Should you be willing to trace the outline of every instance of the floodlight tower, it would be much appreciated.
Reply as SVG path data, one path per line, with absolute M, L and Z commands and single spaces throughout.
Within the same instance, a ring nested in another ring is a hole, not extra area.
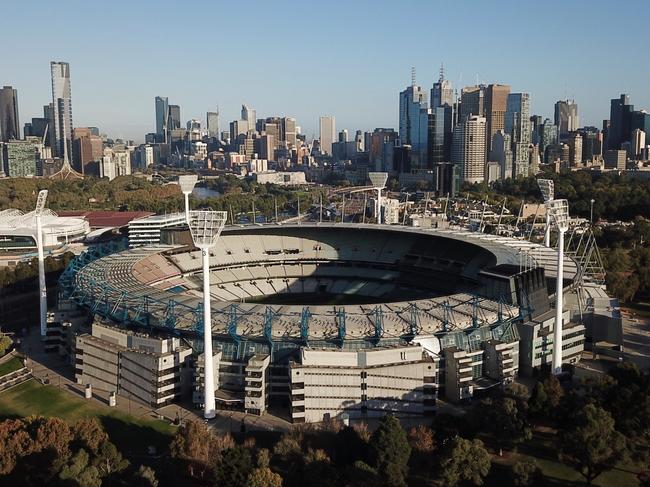
M 198 180 L 198 175 L 180 175 L 178 179 L 178 183 L 184 196 L 185 209 L 186 221 L 189 226 L 190 220 L 190 213 L 189 196 L 192 192 Z
M 42 217 L 48 193 L 48 190 L 41 190 L 38 194 L 36 206 L 34 212 L 36 222 L 38 262 L 39 278 L 40 332 L 42 337 L 46 335 L 47 311 L 47 291 L 45 277 L 43 240 L 42 223 Z
M 554 328 L 553 351 L 553 359 L 552 368 L 553 374 L 557 375 L 562 372 L 562 353 L 563 303 L 563 286 L 564 234 L 568 230 L 569 214 L 568 201 L 565 199 L 552 199 L 546 205 L 547 211 L 558 232 L 557 253 L 556 305 L 556 314 Z
M 550 237 L 551 225 L 549 211 L 548 206 L 548 202 L 554 199 L 554 181 L 549 179 L 538 179 L 537 182 L 543 197 L 546 206 L 546 210 L 544 244 L 546 247 L 550 247 Z
M 387 180 L 388 176 L 388 172 L 369 172 L 368 175 L 374 190 L 377 190 L 376 210 L 377 223 L 380 224 L 382 223 L 381 218 L 381 190 L 385 187 Z
M 194 245 L 201 250 L 202 256 L 203 280 L 203 300 L 204 356 L 204 418 L 209 419 L 214 418 L 216 414 L 215 407 L 214 368 L 213 360 L 210 294 L 209 254 L 210 248 L 214 247 L 225 224 L 227 217 L 227 211 L 211 211 L 201 210 L 199 211 L 191 211 L 189 215 L 189 226 Z

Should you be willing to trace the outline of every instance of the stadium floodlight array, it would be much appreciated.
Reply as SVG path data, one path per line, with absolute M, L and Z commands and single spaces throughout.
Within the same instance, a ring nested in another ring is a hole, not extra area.
M 369 172 L 368 175 L 372 185 L 375 190 L 377 190 L 377 198 L 375 206 L 375 212 L 377 219 L 377 223 L 380 224 L 382 223 L 381 218 L 381 190 L 385 187 L 388 177 L 388 172 Z
M 178 179 L 178 183 L 184 196 L 185 212 L 186 220 L 189 226 L 190 219 L 189 212 L 190 212 L 189 197 L 195 186 L 198 180 L 198 175 L 180 175 Z
M 543 197 L 545 204 L 554 199 L 554 181 L 549 179 L 538 179 L 537 182 Z M 547 205 L 546 218 L 544 240 L 544 244 L 546 247 L 550 247 L 550 236 L 551 226 L 550 217 Z
M 204 418 L 209 419 L 215 418 L 216 413 L 214 381 L 214 369 L 212 347 L 212 338 L 210 289 L 209 248 L 215 246 L 227 219 L 227 211 L 218 211 L 201 210 L 189 212 L 189 226 L 194 245 L 201 250 L 202 256 L 203 284 L 203 318 L 204 340 Z
M 546 202 L 547 214 L 549 215 L 551 222 L 556 228 L 558 232 L 557 253 L 556 305 L 556 314 L 554 328 L 553 359 L 552 368 L 555 375 L 562 373 L 562 359 L 563 299 L 564 235 L 569 226 L 569 208 L 567 199 L 554 199 Z
M 48 190 L 41 190 L 38 194 L 36 205 L 34 212 L 36 223 L 38 261 L 39 279 L 39 302 L 40 330 L 41 336 L 46 336 L 47 310 L 47 292 L 45 276 L 44 259 L 44 249 L 42 225 L 42 216 L 44 211 L 48 193 Z

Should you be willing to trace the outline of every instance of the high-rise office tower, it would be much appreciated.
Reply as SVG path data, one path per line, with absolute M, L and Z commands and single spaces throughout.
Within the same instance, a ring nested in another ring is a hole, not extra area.
M 540 135 L 540 130 L 543 123 L 543 117 L 539 115 L 532 115 L 530 118 L 531 142 L 531 143 L 535 145 L 539 145 L 541 136 Z
M 246 105 L 242 105 L 241 110 L 241 119 L 247 121 L 248 131 L 254 131 L 256 126 L 256 110 Z
M 9 86 L 5 86 L 0 89 L 0 141 L 6 142 L 15 139 L 20 139 L 20 128 L 18 108 L 18 101 L 17 90 Z
M 539 130 L 540 135 L 539 148 L 540 157 L 545 161 L 548 160 L 546 156 L 548 147 L 558 144 L 558 126 L 551 122 L 547 117 L 542 124 Z
M 579 127 L 578 105 L 572 100 L 561 100 L 555 103 L 555 125 L 559 127 L 559 133 L 560 139 L 564 139 L 571 132 L 576 131 Z
M 78 127 L 73 130 L 73 152 L 72 154 L 73 166 L 75 170 L 85 175 L 88 174 L 99 176 L 99 163 L 102 159 L 103 155 L 103 143 L 102 138 L 92 133 L 91 129 L 87 127 L 81 128 Z
M 155 101 L 156 132 L 158 135 L 161 141 L 166 141 L 167 132 L 168 130 L 167 126 L 169 115 L 169 109 L 168 98 L 164 97 L 156 96 Z
M 632 157 L 637 159 L 642 157 L 644 152 L 646 148 L 646 133 L 636 127 L 632 132 L 631 137 L 631 147 Z
M 569 164 L 574 167 L 578 166 L 582 164 L 583 154 L 583 140 L 581 135 L 577 132 L 572 132 L 569 136 L 567 143 L 569 147 Z
M 646 135 L 650 134 L 650 113 L 644 110 L 632 112 L 631 119 L 631 130 L 638 129 L 644 131 Z
M 610 117 L 610 123 L 607 140 L 607 147 L 611 150 L 617 150 L 621 148 L 621 144 L 630 140 L 632 120 L 632 115 L 634 108 L 629 102 L 629 97 L 622 93 L 619 98 L 611 100 Z
M 430 109 L 432 116 L 432 124 L 430 124 L 430 128 L 428 136 L 429 160 L 434 166 L 439 163 L 451 161 L 452 131 L 452 118 L 453 120 L 452 106 L 447 104 Z
M 470 86 L 462 88 L 461 93 L 461 100 L 460 113 L 458 122 L 461 123 L 471 115 L 482 117 L 485 115 L 485 97 L 486 85 L 479 85 L 477 86 Z
M 442 106 L 446 104 L 453 108 L 454 102 L 454 94 L 452 85 L 450 81 L 444 78 L 444 67 L 441 65 L 439 80 L 433 84 L 431 91 L 430 107 L 433 109 Z
M 173 130 L 180 129 L 181 127 L 181 122 L 180 105 L 168 105 L 169 109 L 167 125 L 167 131 L 169 132 Z
M 415 83 L 415 76 L 413 72 L 412 84 L 400 93 L 399 104 L 399 134 L 401 145 L 411 145 L 411 164 L 413 169 L 426 169 L 428 166 L 428 134 L 432 116 L 431 112 L 428 108 L 428 99 L 427 92 Z
M 505 132 L 511 135 L 513 151 L 514 176 L 528 176 L 530 135 L 530 98 L 528 93 L 512 93 L 508 95 L 504 127 Z
M 51 64 L 52 91 L 53 103 L 52 116 L 53 122 L 50 128 L 52 130 L 54 143 L 53 148 L 55 155 L 68 161 L 72 154 L 72 128 L 73 130 L 71 96 L 70 73 L 69 63 L 65 62 L 53 62 Z
M 284 140 L 289 148 L 296 148 L 298 144 L 297 143 L 297 131 L 296 122 L 295 118 L 289 117 L 283 117 L 281 120 L 281 127 Z M 334 123 L 334 117 L 332 117 L 332 123 Z
M 504 129 L 505 117 L 508 96 L 510 92 L 510 85 L 490 84 L 485 90 L 484 107 L 487 124 L 487 153 L 490 154 L 492 138 L 497 131 Z
M 336 133 L 335 120 L 335 116 L 322 116 L 319 120 L 319 133 L 320 149 L 322 154 L 332 155 L 332 144 L 335 140 Z
M 213 138 L 219 138 L 219 114 L 218 110 L 215 112 L 207 112 L 206 116 L 208 137 Z
M 463 122 L 459 123 L 453 133 L 452 154 L 452 162 L 459 167 L 461 182 L 480 183 L 484 181 L 485 175 L 486 155 L 485 151 L 486 145 L 485 141 L 487 125 L 485 117 L 471 115 Z

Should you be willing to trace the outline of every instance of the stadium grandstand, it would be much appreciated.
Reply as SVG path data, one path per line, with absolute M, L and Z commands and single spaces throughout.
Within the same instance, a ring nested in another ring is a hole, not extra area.
M 353 417 L 373 417 L 387 412 L 407 416 L 433 413 L 439 397 L 458 402 L 515 379 L 520 368 L 530 374 L 551 363 L 553 315 L 556 269 L 556 250 L 513 238 L 460 231 L 383 225 L 304 223 L 300 224 L 227 226 L 210 255 L 210 286 L 217 397 L 220 407 L 240 407 L 254 414 L 263 414 L 273 402 L 285 408 L 293 422 L 318 421 L 346 413 Z M 59 281 L 63 297 L 90 311 L 105 325 L 163 336 L 176 336 L 195 351 L 194 403 L 201 405 L 201 361 L 203 324 L 201 252 L 192 246 L 158 244 L 108 252 L 94 248 L 74 259 Z M 577 361 L 584 345 L 584 328 L 567 310 L 562 334 L 567 338 L 562 355 L 565 362 Z M 563 278 L 565 293 L 576 292 L 579 271 L 576 261 L 566 257 Z M 91 376 L 78 356 L 79 376 Z

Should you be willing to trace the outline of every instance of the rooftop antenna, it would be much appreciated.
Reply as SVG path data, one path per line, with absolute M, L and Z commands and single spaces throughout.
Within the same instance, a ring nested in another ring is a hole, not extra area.
M 441 61 L 440 71 L 439 72 L 440 75 L 439 80 L 440 82 L 444 81 L 444 65 Z
M 36 221 L 38 261 L 39 279 L 40 333 L 42 337 L 46 335 L 47 311 L 47 291 L 45 277 L 43 240 L 42 217 L 48 193 L 48 190 L 41 190 L 38 194 L 37 201 L 34 213 Z
M 415 86 L 416 84 L 416 69 L 413 65 L 413 67 L 411 67 L 411 74 L 412 82 L 412 86 Z

